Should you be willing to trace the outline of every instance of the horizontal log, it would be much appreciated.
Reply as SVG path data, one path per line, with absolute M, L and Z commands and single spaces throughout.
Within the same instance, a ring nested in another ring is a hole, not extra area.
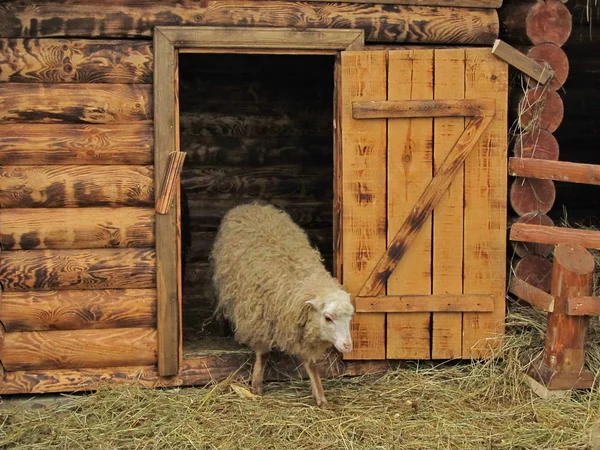
M 0 165 L 56 164 L 83 165 L 146 165 L 154 163 L 153 123 L 133 123 L 125 125 L 43 124 L 36 123 L 0 125 Z
M 546 0 L 542 1 L 532 0 L 514 0 L 505 2 L 498 12 L 501 25 L 500 38 L 510 43 L 517 43 L 525 45 L 534 45 L 549 42 L 562 46 L 570 36 L 572 28 L 572 17 L 566 6 L 558 0 Z
M 518 158 L 532 158 L 550 160 L 559 160 L 559 145 L 556 137 L 551 133 L 546 130 L 542 130 L 538 128 L 524 134 L 517 136 L 513 149 L 514 156 Z
M 512 66 L 542 84 L 547 84 L 548 81 L 553 75 L 551 68 L 547 66 L 543 63 L 541 64 L 537 61 L 519 51 L 519 50 L 500 40 L 496 40 L 492 49 L 492 53 Z
M 77 289 L 115 289 L 154 288 L 156 283 L 156 258 L 154 249 L 94 249 L 92 250 L 22 250 L 2 252 L 0 256 L 0 282 L 5 292 L 37 290 Z
M 181 177 L 181 187 L 190 196 L 200 194 L 205 198 L 218 199 L 225 199 L 232 198 L 241 199 L 258 198 L 269 201 L 282 198 L 290 199 L 295 198 L 332 198 L 333 182 L 332 167 L 321 167 L 307 168 L 281 165 L 276 166 L 249 168 L 225 167 L 202 167 L 184 168 Z
M 20 208 L 41 207 L 52 208 L 98 206 L 153 206 L 154 199 L 153 182 L 154 170 L 149 166 L 71 166 L 48 165 L 44 166 L 0 166 L 0 208 Z
M 5 346 L 0 352 L 0 358 L 6 371 L 49 369 L 99 368 L 115 366 L 128 366 L 151 365 L 156 363 L 157 348 L 156 329 L 152 328 L 120 328 L 122 329 L 21 332 L 6 333 Z
M 297 164 L 315 166 L 333 166 L 333 142 L 332 135 L 325 136 L 318 135 L 260 137 L 226 136 L 214 136 L 202 137 L 185 134 L 183 129 L 181 135 L 181 150 L 187 153 L 185 166 L 190 167 L 194 165 L 233 166 L 241 167 L 289 164 Z
M 0 8 L 0 37 L 70 36 L 75 37 L 151 37 L 154 27 L 164 25 L 229 26 L 249 26 L 264 27 L 323 28 L 355 28 L 365 30 L 366 41 L 426 43 L 439 43 L 491 45 L 499 35 L 498 13 L 492 9 L 478 9 L 365 4 L 299 3 L 287 1 L 209 0 L 201 4 L 190 0 L 162 0 L 149 3 L 132 4 L 126 0 L 112 1 L 110 6 L 100 2 L 92 3 L 87 0 L 75 0 L 65 4 L 39 2 L 23 5 L 20 0 L 7 0 Z
M 533 178 L 515 178 L 511 186 L 509 197 L 511 206 L 514 211 L 521 216 L 531 213 L 537 212 L 548 213 L 554 204 L 556 197 L 556 188 L 553 181 Z
M 155 240 L 154 219 L 154 210 L 150 208 L 105 208 L 25 208 L 3 209 L 0 213 L 0 245 L 3 250 L 62 249 L 83 249 L 121 247 L 142 248 L 154 247 Z
M 447 6 L 473 8 L 501 8 L 503 0 L 377 0 L 377 4 L 386 4 L 410 6 L 412 5 L 421 6 Z M 374 3 L 373 0 L 327 0 L 327 3 Z M 323 3 L 324 0 L 303 0 L 310 2 Z
M 595 185 L 600 185 L 600 165 L 576 163 L 563 161 L 554 161 L 526 158 L 514 158 L 509 158 L 509 174 L 513 176 L 534 178 L 576 183 Z
M 0 123 L 94 123 L 98 124 L 111 123 L 116 124 L 151 120 L 153 116 L 152 85 L 144 84 L 93 84 L 71 83 L 52 84 L 44 83 L 0 83 Z
M 561 96 L 555 91 L 548 90 L 541 86 L 520 93 L 518 100 L 517 115 L 519 125 L 523 130 L 538 129 L 546 130 L 552 133 L 555 132 L 563 121 L 565 107 Z
M 73 330 L 119 328 L 151 328 L 156 326 L 156 289 L 123 289 L 121 290 L 76 290 L 33 292 L 4 292 L 0 307 L 0 320 L 8 332 L 26 331 Z
M 441 294 L 443 295 L 396 295 L 369 297 L 354 297 L 356 312 L 363 313 L 382 313 L 386 312 L 393 313 L 440 312 L 489 312 L 493 311 L 494 305 L 494 295 L 479 295 L 473 294 L 465 295 L 461 295 Z
M 547 256 L 551 254 L 554 248 L 554 245 L 529 243 L 527 242 L 514 241 L 512 243 L 516 254 L 522 258 L 530 254 L 543 256 Z M 533 212 L 519 217 L 514 223 L 524 223 L 537 225 L 554 226 L 553 220 L 544 213 L 537 212 Z
M 152 83 L 153 69 L 152 43 L 148 41 L 57 39 L 0 39 L 0 82 L 32 82 L 55 83 L 68 82 L 91 83 Z
M 510 231 L 510 240 L 515 241 L 531 242 L 555 245 L 564 244 L 577 244 L 588 249 L 596 249 L 600 250 L 600 231 L 587 230 L 526 224 L 513 224 Z
M 391 101 L 357 101 L 353 102 L 353 119 L 400 118 L 439 117 L 454 117 L 494 115 L 495 111 L 495 99 L 480 100 L 462 99 L 460 100 L 413 100 Z
M 549 292 L 551 287 L 552 277 L 552 264 L 547 258 L 537 255 L 528 255 L 518 260 L 513 260 L 513 276 L 545 292 Z
M 566 81 L 569 74 L 569 60 L 564 50 L 556 44 L 547 42 L 529 48 L 526 55 L 530 58 L 541 64 L 548 64 L 552 71 L 553 75 L 550 83 L 542 83 L 547 85 L 548 89 L 557 90 L 561 88 Z M 529 87 L 535 87 L 538 82 L 535 78 L 528 77 L 527 82 Z
M 554 312 L 554 297 L 542 290 L 514 276 L 512 276 L 509 285 L 509 292 L 510 292 L 534 307 L 545 312 Z
M 567 314 L 573 316 L 600 316 L 600 297 L 585 296 L 587 297 L 576 297 L 567 299 Z

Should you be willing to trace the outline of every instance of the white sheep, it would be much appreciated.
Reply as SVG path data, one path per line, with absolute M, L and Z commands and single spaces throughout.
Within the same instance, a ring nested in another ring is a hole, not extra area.
M 272 206 L 254 203 L 235 207 L 226 214 L 221 224 L 210 256 L 217 299 L 217 310 L 232 323 L 235 339 L 253 349 L 256 355 L 252 376 L 252 388 L 258 395 L 262 394 L 265 355 L 270 351 L 276 349 L 298 358 L 302 361 L 310 378 L 313 396 L 317 405 L 327 404 L 316 363 L 332 345 L 341 352 L 346 353 L 352 350 L 350 323 L 354 310 L 349 295 L 325 268 L 318 250 L 312 248 L 306 234 L 287 213 Z

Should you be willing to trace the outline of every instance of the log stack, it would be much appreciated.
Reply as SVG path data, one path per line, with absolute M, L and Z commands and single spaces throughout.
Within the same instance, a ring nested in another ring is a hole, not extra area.
M 554 135 L 563 120 L 564 113 L 563 100 L 559 91 L 569 75 L 569 61 L 562 47 L 567 42 L 572 30 L 572 15 L 560 0 L 512 0 L 505 2 L 499 13 L 501 28 L 501 38 L 535 61 L 552 69 L 553 75 L 547 83 L 543 84 L 526 75 L 512 89 L 510 104 L 515 131 L 515 136 L 512 151 L 514 157 L 555 161 L 559 160 L 559 145 Z M 553 206 L 556 198 L 556 189 L 553 179 L 534 178 L 517 176 L 512 180 L 509 199 L 511 206 L 516 215 L 511 222 L 552 226 L 554 222 L 547 215 Z M 513 260 L 513 276 L 549 293 L 552 264 L 547 258 L 554 248 L 549 245 L 514 242 L 513 246 L 516 256 Z

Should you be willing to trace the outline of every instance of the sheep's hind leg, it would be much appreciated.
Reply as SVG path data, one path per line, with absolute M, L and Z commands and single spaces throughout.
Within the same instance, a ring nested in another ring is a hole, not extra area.
M 312 394 L 317 406 L 324 406 L 328 404 L 328 403 L 325 397 L 324 391 L 318 371 L 317 367 L 315 362 L 311 361 L 305 363 L 305 367 L 308 374 L 311 382 Z
M 260 349 L 255 349 L 256 358 L 255 359 L 255 363 L 253 369 L 251 386 L 252 385 L 253 392 L 258 395 L 262 395 L 263 391 L 263 381 L 265 365 L 265 361 L 267 353 L 267 351 Z

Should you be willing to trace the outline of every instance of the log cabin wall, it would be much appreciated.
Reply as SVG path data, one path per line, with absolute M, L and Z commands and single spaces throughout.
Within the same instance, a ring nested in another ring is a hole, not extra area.
M 6 370 L 2 393 L 58 391 L 92 386 L 101 379 L 119 382 L 136 378 L 142 369 L 144 383 L 156 384 L 156 269 L 154 223 L 153 128 L 153 64 L 152 33 L 156 25 L 186 25 L 362 28 L 368 44 L 394 44 L 492 45 L 499 33 L 498 9 L 502 0 L 404 0 L 401 5 L 387 3 L 302 2 L 234 0 L 160 0 L 135 4 L 122 0 L 106 2 L 82 0 L 6 0 L 0 4 L 0 282 L 3 291 L 0 306 L 0 371 Z M 321 231 L 329 224 L 329 215 L 308 196 L 302 200 L 315 205 L 294 210 L 318 244 Z M 185 122 L 182 142 L 192 150 L 183 182 L 193 185 L 198 173 L 211 172 L 194 164 L 214 163 L 203 159 Z M 210 138 L 219 141 L 219 150 L 240 145 L 251 153 L 252 141 L 245 135 L 232 139 L 224 133 Z M 183 377 L 170 381 L 175 384 L 207 381 L 218 375 L 183 367 Z M 310 142 L 317 153 L 324 148 L 325 131 Z M 190 228 L 190 234 L 213 232 L 218 222 L 206 220 L 212 229 Z M 224 172 L 228 162 L 219 161 L 217 171 Z M 202 212 L 217 220 L 222 212 Z M 304 146 L 291 139 L 294 150 Z M 196 261 L 189 259 L 188 274 Z M 198 200 L 188 197 L 188 207 Z M 282 144 L 273 139 L 273 149 Z

